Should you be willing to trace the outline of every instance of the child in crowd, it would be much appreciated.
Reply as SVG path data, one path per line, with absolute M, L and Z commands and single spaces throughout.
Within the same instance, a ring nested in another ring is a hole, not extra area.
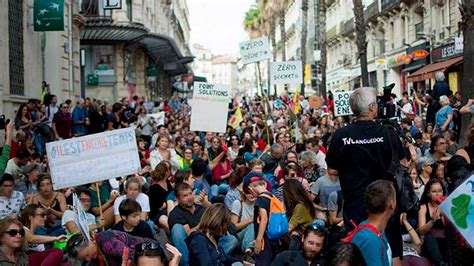
M 250 194 L 257 198 L 254 209 L 254 215 L 253 219 L 255 234 L 255 246 L 254 250 L 255 254 L 255 265 L 270 265 L 271 262 L 276 255 L 276 250 L 277 242 L 269 240 L 266 234 L 267 226 L 269 221 L 270 199 L 266 198 L 263 194 L 273 197 L 275 196 L 266 190 L 267 184 L 262 173 L 251 172 L 244 177 L 243 188 L 245 192 Z
M 146 222 L 141 219 L 142 210 L 140 204 L 136 201 L 132 199 L 126 199 L 122 201 L 119 207 L 119 215 L 122 220 L 115 224 L 112 229 L 120 231 L 125 232 L 134 236 L 153 239 L 154 237 L 150 227 Z

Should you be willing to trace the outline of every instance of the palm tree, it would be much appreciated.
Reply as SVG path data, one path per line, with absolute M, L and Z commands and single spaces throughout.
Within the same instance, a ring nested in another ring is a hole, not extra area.
M 321 78 L 319 90 L 320 94 L 326 99 L 327 95 L 326 94 L 326 76 L 327 54 L 327 49 L 326 26 L 326 0 L 318 0 L 318 4 L 319 26 L 319 47 L 321 55 L 320 56 L 320 64 Z
M 262 16 L 260 11 L 257 5 L 252 5 L 249 9 L 245 14 L 243 22 L 244 29 L 247 31 L 252 39 L 255 38 L 260 37 L 262 34 L 262 28 L 261 30 L 262 22 Z
M 474 63 L 473 65 L 474 57 L 474 0 L 463 0 L 460 4 L 460 9 L 462 17 L 461 24 L 460 24 L 464 39 L 464 72 L 461 89 L 462 96 L 464 100 L 473 99 L 474 97 L 474 80 L 470 74 L 470 73 L 474 73 Z M 460 136 L 467 136 L 467 132 L 469 128 L 471 118 L 469 114 L 463 114 L 461 124 L 461 129 Z M 465 138 L 462 137 L 461 144 L 467 144 Z
M 305 73 L 306 59 L 306 48 L 308 29 L 307 30 L 308 10 L 308 0 L 302 0 L 301 6 L 302 14 L 302 21 L 301 42 L 301 57 L 303 72 L 303 78 Z M 305 96 L 305 90 L 304 92 L 305 85 L 303 80 L 303 84 L 301 86 L 301 95 Z
M 278 6 L 277 1 L 265 0 L 257 0 L 257 3 L 263 15 L 263 19 L 268 26 L 269 40 L 272 46 L 273 62 L 277 61 L 277 54 L 276 31 L 276 25 L 278 13 Z M 277 93 L 277 87 L 278 86 L 274 85 L 273 93 L 275 97 Z
M 367 48 L 366 35 L 365 28 L 364 15 L 363 11 L 364 7 L 362 0 L 353 0 L 354 8 L 354 12 L 356 32 L 357 37 L 356 42 L 358 49 L 359 56 L 361 69 L 362 86 L 369 86 L 368 72 L 367 63 Z
M 286 10 L 288 6 L 289 2 L 289 0 L 278 0 L 279 21 L 280 33 L 280 37 L 282 56 L 282 61 L 286 61 L 286 37 L 285 20 Z

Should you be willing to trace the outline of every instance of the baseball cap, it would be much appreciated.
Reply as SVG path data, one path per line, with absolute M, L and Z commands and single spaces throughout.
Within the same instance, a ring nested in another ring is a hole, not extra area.
M 250 184 L 261 181 L 265 181 L 264 175 L 261 173 L 256 172 L 252 171 L 245 176 L 243 182 L 243 188 L 245 192 L 248 188 Z

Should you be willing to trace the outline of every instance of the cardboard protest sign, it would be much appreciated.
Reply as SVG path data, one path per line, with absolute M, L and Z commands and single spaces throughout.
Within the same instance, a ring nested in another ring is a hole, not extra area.
M 334 93 L 334 108 L 335 116 L 339 116 L 352 115 L 353 113 L 349 105 L 349 99 L 352 92 L 338 92 Z
M 464 182 L 441 203 L 439 207 L 444 214 L 454 225 L 457 229 L 463 236 L 470 245 L 472 247 L 474 247 L 474 174 Z
M 47 143 L 46 149 L 50 167 L 53 186 L 55 190 L 87 184 L 121 176 L 137 173 L 141 168 L 135 134 L 134 128 L 126 128 L 75 138 Z
M 90 242 L 89 224 L 86 217 L 86 214 L 82 206 L 82 204 L 78 197 L 76 193 L 74 193 L 73 196 L 73 205 L 75 210 L 74 213 L 74 220 L 76 225 L 78 225 L 78 228 L 83 236 L 85 236 Z
M 272 62 L 270 68 L 270 81 L 271 85 L 278 85 L 293 84 L 299 85 L 303 82 L 302 63 L 301 61 L 286 61 L 284 62 Z
M 309 100 L 309 107 L 313 109 L 319 109 L 321 106 L 321 98 L 319 96 L 313 95 L 315 96 L 310 96 L 308 100 Z
M 262 37 L 253 39 L 239 44 L 241 57 L 242 62 L 244 65 L 261 61 L 269 59 L 272 57 L 269 47 L 269 45 L 267 37 Z
M 191 119 L 190 130 L 195 131 L 216 132 L 220 132 L 224 133 L 226 131 L 230 93 L 230 87 L 226 85 L 222 85 L 199 82 L 194 82 L 193 101 L 193 107 L 191 113 Z

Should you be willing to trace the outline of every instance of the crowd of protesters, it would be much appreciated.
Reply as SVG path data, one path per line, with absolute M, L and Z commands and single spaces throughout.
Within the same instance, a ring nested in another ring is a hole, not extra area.
M 55 95 L 46 95 L 43 100 L 31 100 L 20 106 L 15 117 L 6 126 L 6 140 L 0 159 L 0 265 L 161 265 L 457 265 L 474 263 L 473 251 L 440 210 L 439 203 L 474 171 L 474 124 L 469 127 L 466 136 L 459 135 L 461 113 L 474 113 L 474 100 L 469 100 L 463 107 L 460 93 L 452 94 L 441 73 L 437 73 L 434 90 L 406 93 L 399 99 L 394 95 L 384 98 L 373 88 L 354 89 L 349 102 L 354 116 L 334 117 L 334 103 L 331 95 L 317 106 L 311 106 L 304 96 L 246 97 L 229 103 L 229 118 L 239 119 L 237 124 L 229 123 L 226 133 L 196 132 L 190 130 L 191 107 L 188 101 L 175 96 L 167 101 L 154 102 L 137 96 L 114 103 L 78 98 L 60 103 Z M 127 127 L 135 128 L 142 169 L 137 174 L 57 191 L 53 189 L 45 146 L 47 142 L 82 136 Z M 72 208 L 74 193 L 80 201 L 90 234 L 85 235 L 78 220 L 77 209 Z M 282 235 L 276 235 L 273 227 L 278 205 L 284 210 Z M 379 121 L 380 106 L 395 106 L 395 116 Z M 164 113 L 163 120 L 159 121 L 149 114 Z M 459 146 L 461 137 L 466 137 L 466 147 Z

